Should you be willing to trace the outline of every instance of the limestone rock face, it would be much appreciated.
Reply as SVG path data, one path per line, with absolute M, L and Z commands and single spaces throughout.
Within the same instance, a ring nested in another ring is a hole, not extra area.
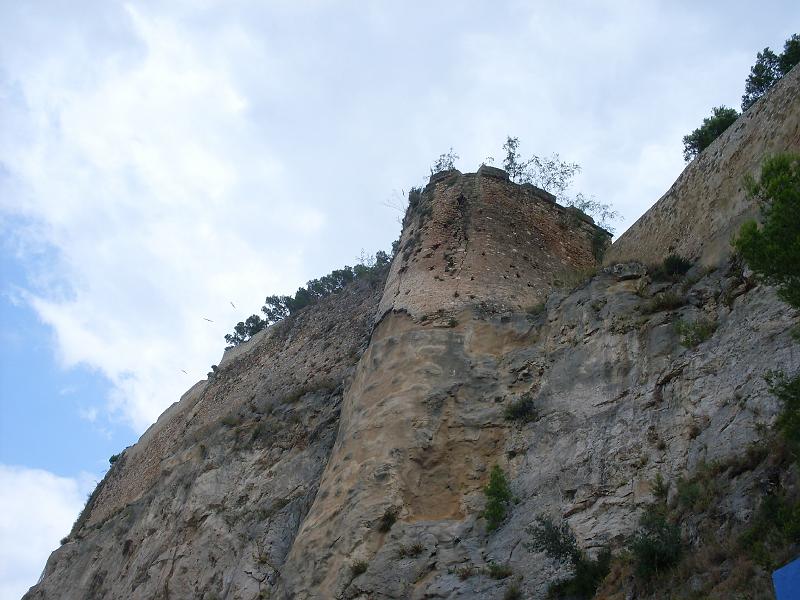
M 771 154 L 787 151 L 800 152 L 800 67 L 795 67 L 695 159 L 687 167 L 665 195 L 616 241 L 605 257 L 606 264 L 637 260 L 649 264 L 657 264 L 672 252 L 709 264 L 716 264 L 730 254 L 730 240 L 744 221 L 758 217 L 759 207 L 748 198 L 743 185 L 745 174 L 756 175 L 764 158 Z
M 652 498 L 656 476 L 672 484 L 699 464 L 739 456 L 774 422 L 778 407 L 763 377 L 769 369 L 798 370 L 800 356 L 789 332 L 799 319 L 774 293 L 729 259 L 693 268 L 682 281 L 653 282 L 646 266 L 651 255 L 663 259 L 665 245 L 687 255 L 709 257 L 696 230 L 684 225 L 690 199 L 661 201 L 611 252 L 640 254 L 644 263 L 619 261 L 598 272 L 594 251 L 607 235 L 581 215 L 559 206 L 542 190 L 513 184 L 499 169 L 483 168 L 476 174 L 440 173 L 411 202 L 398 250 L 383 279 L 360 281 L 283 321 L 225 355 L 215 376 L 193 387 L 117 461 L 96 490 L 65 544 L 51 555 L 41 580 L 25 598 L 305 599 L 504 598 L 514 584 L 524 598 L 545 598 L 547 586 L 566 572 L 549 558 L 526 548 L 526 527 L 542 514 L 566 521 L 589 554 L 602 545 L 619 548 Z M 750 469 L 737 474 L 715 514 L 742 524 L 752 515 L 762 481 Z M 494 464 L 506 471 L 514 499 L 500 528 L 487 532 L 484 489 Z M 797 79 L 797 69 L 746 119 L 779 110 L 792 128 L 796 113 L 783 91 Z M 507 419 L 507 409 L 525 397 L 535 409 L 524 422 Z M 738 143 L 728 136 L 735 153 L 756 159 L 755 141 Z M 706 339 L 687 340 L 685 330 L 698 323 L 708 323 Z M 493 578 L 492 564 L 509 568 L 512 575 Z M 713 151 L 728 156 L 727 143 Z M 679 203 L 673 215 L 664 206 Z

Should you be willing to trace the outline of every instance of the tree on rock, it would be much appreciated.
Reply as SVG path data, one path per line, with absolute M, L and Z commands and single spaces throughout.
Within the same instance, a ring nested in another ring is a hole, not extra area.
M 742 111 L 746 111 L 778 81 L 790 71 L 800 60 L 800 35 L 794 34 L 785 42 L 783 52 L 778 56 L 768 47 L 758 53 L 756 62 L 752 67 L 745 85 L 745 93 L 742 98 Z
M 751 178 L 747 182 L 748 192 L 761 203 L 762 226 L 753 221 L 744 224 L 734 242 L 735 247 L 753 270 L 762 275 L 770 282 L 777 285 L 779 296 L 793 307 L 800 308 L 800 154 L 785 153 L 777 155 L 764 161 L 760 177 L 757 181 Z
M 684 158 L 687 162 L 690 161 L 706 148 L 734 122 L 740 116 L 735 109 L 722 106 L 712 108 L 712 115 L 704 119 L 701 126 L 683 138 L 684 150 Z

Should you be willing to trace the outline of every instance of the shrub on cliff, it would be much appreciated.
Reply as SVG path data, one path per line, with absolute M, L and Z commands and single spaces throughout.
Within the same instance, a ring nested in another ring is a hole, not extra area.
M 553 559 L 563 563 L 569 563 L 573 569 L 573 576 L 550 585 L 548 596 L 553 597 L 565 597 L 588 600 L 594 596 L 597 589 L 610 570 L 611 554 L 607 548 L 602 548 L 595 559 L 590 558 L 585 552 L 578 547 L 574 534 L 566 521 L 557 526 L 549 517 L 539 515 L 536 520 L 536 524 L 530 526 L 525 530 L 531 537 L 531 542 L 525 543 L 524 547 L 530 551 L 543 552 Z
M 649 580 L 671 568 L 680 560 L 683 550 L 680 528 L 666 519 L 662 506 L 658 505 L 649 507 L 642 516 L 639 529 L 630 543 L 629 548 L 634 558 L 635 572 L 638 577 L 644 580 Z
M 800 35 L 794 34 L 784 43 L 784 50 L 780 55 L 776 55 L 768 46 L 758 53 L 756 62 L 752 67 L 745 85 L 745 93 L 742 98 L 742 111 L 746 111 L 780 79 L 788 73 L 800 60 Z
M 684 158 L 687 162 L 690 161 L 706 148 L 734 122 L 739 116 L 738 112 L 734 109 L 723 106 L 713 107 L 711 116 L 704 119 L 701 126 L 683 138 L 684 150 Z
M 760 227 L 755 221 L 745 222 L 734 242 L 734 246 L 753 270 L 766 278 L 768 282 L 777 285 L 779 296 L 795 308 L 800 308 L 800 154 L 787 153 L 777 155 L 764 161 L 759 179 L 747 178 L 746 183 L 749 194 L 760 203 L 762 222 Z
M 484 491 L 487 499 L 487 503 L 483 515 L 487 521 L 487 529 L 491 531 L 495 530 L 502 523 L 506 516 L 508 502 L 511 500 L 511 494 L 505 474 L 499 466 L 495 465 L 490 472 L 490 476 L 489 483 Z

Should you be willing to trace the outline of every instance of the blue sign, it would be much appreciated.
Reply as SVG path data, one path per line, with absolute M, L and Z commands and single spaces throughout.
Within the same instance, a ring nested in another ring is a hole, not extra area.
M 777 600 L 800 600 L 800 557 L 777 570 L 773 572 L 773 582 Z

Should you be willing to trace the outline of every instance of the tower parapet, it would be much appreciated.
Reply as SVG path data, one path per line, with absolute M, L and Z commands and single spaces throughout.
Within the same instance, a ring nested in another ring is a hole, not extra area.
M 541 302 L 568 272 L 592 267 L 597 263 L 594 248 L 610 240 L 610 234 L 593 223 L 592 219 L 576 209 L 558 205 L 553 195 L 530 184 L 519 185 L 510 181 L 507 172 L 483 165 L 476 173 L 463 174 L 454 170 L 434 174 L 423 191 L 411 194 L 399 248 L 392 265 L 379 309 L 379 317 L 391 310 L 402 310 L 418 318 L 442 311 L 455 312 L 475 303 L 487 303 L 499 308 L 524 309 Z

